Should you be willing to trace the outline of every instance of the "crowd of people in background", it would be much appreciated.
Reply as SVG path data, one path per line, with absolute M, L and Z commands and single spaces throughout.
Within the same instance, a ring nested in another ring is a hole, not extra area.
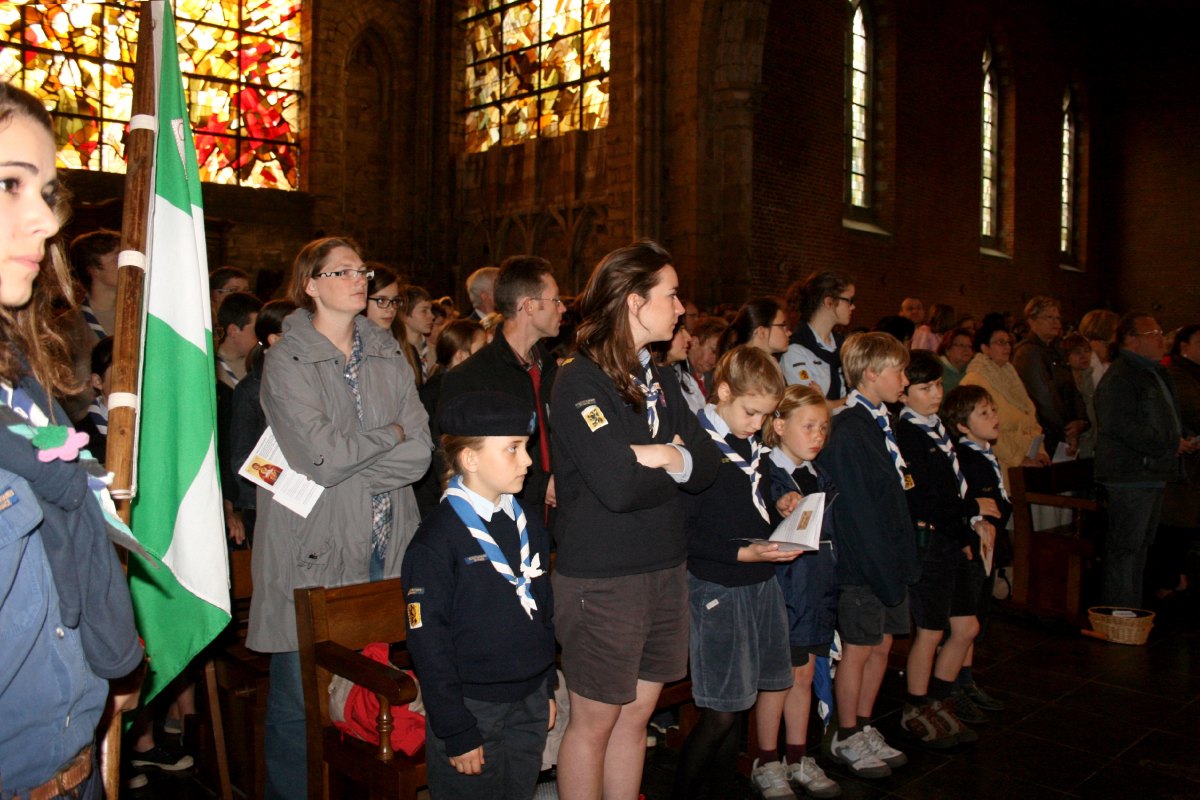
M 1200 527 L 1200 325 L 1165 332 L 1151 313 L 1092 310 L 1075 323 L 1054 297 L 1033 296 L 1017 314 L 991 309 L 977 317 L 909 295 L 872 327 L 855 318 L 857 287 L 849 273 L 819 271 L 771 296 L 705 311 L 685 296 L 669 252 L 645 240 L 606 254 L 576 298 L 563 296 L 550 261 L 527 254 L 473 272 L 464 285 L 470 308 L 433 296 L 396 269 L 365 260 L 354 240 L 328 236 L 303 247 L 281 297 L 255 297 L 249 273 L 227 266 L 211 272 L 219 454 L 229 546 L 252 547 L 253 592 L 246 646 L 271 656 L 265 739 L 268 797 L 306 797 L 306 726 L 292 590 L 405 577 L 410 650 L 426 703 L 430 790 L 435 798 L 532 797 L 549 728 L 566 726 L 555 756 L 561 798 L 638 798 L 649 724 L 664 685 L 689 676 L 700 715 L 681 752 L 674 795 L 682 800 L 733 767 L 727 756 L 743 712 L 758 708 L 752 781 L 765 798 L 839 795 L 807 741 L 815 691 L 839 661 L 822 720 L 830 732 L 827 757 L 861 778 L 883 778 L 908 763 L 903 746 L 949 749 L 978 739 L 971 727 L 1004 705 L 976 683 L 972 653 L 1010 559 L 1008 471 L 1089 457 L 1108 509 L 1101 602 L 1133 608 L 1188 591 L 1185 556 Z M 141 659 L 120 571 L 105 538 L 104 490 L 81 464 L 33 457 L 35 428 L 68 418 L 104 452 L 119 236 L 104 230 L 77 237 L 69 250 L 80 302 L 54 325 L 54 303 L 73 294 L 65 262 L 37 269 L 60 221 L 48 119 L 33 99 L 0 87 L 0 170 L 12 171 L 3 222 L 14 234 L 0 274 L 0 384 L 10 425 L 0 455 L 1 598 L 0 719 L 25 719 L 28 697 L 47 698 L 43 723 L 76 713 L 72 734 L 1 725 L 5 791 L 38 792 L 49 782 L 96 797 L 92 735 L 105 705 L 106 681 L 123 679 Z M 128 759 L 135 770 L 188 768 L 193 759 L 154 737 L 179 730 L 195 710 L 187 678 L 134 721 Z M 324 488 L 309 515 L 296 514 L 237 473 L 268 428 L 291 467 Z M 872 720 L 894 637 L 911 635 L 901 741 L 887 741 Z M 67 529 L 89 544 L 90 583 L 52 544 Z M 770 540 L 786 521 L 798 530 L 817 525 L 807 550 Z M 57 659 L 73 666 L 54 694 L 36 669 Z M 10 597 L 41 609 L 38 625 L 14 627 Z M 110 711 L 130 704 L 117 691 Z

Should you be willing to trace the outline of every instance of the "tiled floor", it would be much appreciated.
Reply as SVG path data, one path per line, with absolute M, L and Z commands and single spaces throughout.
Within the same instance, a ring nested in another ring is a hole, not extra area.
M 1165 609 L 1147 647 L 1119 646 L 1081 637 L 1076 630 L 998 614 L 978 651 L 976 674 L 980 683 L 1007 703 L 1008 708 L 979 729 L 979 743 L 955 751 L 935 753 L 904 745 L 911 762 L 883 781 L 854 780 L 838 768 L 824 764 L 841 784 L 848 800 L 891 798 L 914 800 L 1017 798 L 1024 800 L 1077 797 L 1140 800 L 1151 798 L 1200 798 L 1200 604 Z M 146 790 L 128 794 L 137 798 L 211 798 L 210 778 L 190 773 L 157 777 Z M 662 744 L 649 751 L 644 784 L 647 800 L 667 800 L 677 754 Z M 877 708 L 878 726 L 891 741 L 899 745 L 898 719 L 903 697 L 903 675 L 889 671 Z M 743 778 L 713 781 L 708 796 L 716 800 L 739 800 L 757 796 Z

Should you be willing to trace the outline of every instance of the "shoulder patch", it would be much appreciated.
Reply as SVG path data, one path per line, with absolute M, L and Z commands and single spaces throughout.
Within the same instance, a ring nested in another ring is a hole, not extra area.
M 561 367 L 571 363 L 575 360 L 575 356 L 571 356 L 563 360 L 559 365 Z
M 15 490 L 11 488 L 7 488 L 0 497 L 0 511 L 6 510 L 12 506 L 16 505 L 19 501 Z
M 596 404 L 595 398 L 589 398 L 587 399 L 581 400 L 575 403 L 574 408 L 581 409 L 587 406 Z
M 421 607 L 420 603 L 407 603 L 408 628 L 413 629 L 417 629 L 421 628 L 423 624 L 421 614 Z
M 599 407 L 593 404 L 583 409 L 581 414 L 590 431 L 594 432 L 608 424 L 608 421 Z
M 423 587 L 412 587 L 407 590 L 406 596 L 417 596 L 424 595 L 425 591 Z
M 915 482 L 911 474 L 905 473 L 903 485 L 905 490 L 910 490 L 915 487 Z
M 488 561 L 488 555 L 482 554 L 481 554 L 464 557 L 464 563 L 469 566 L 469 565 Z

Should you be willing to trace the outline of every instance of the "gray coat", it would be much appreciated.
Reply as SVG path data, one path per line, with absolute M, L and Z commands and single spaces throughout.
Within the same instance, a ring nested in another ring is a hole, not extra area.
M 373 494 L 391 492 L 393 520 L 386 556 L 385 577 L 399 576 L 404 552 L 420 521 L 411 485 L 424 474 L 430 463 L 432 449 L 427 415 L 418 398 L 413 373 L 395 338 L 360 316 L 355 323 L 363 342 L 364 359 L 359 378 L 365 421 L 360 425 L 353 397 L 343 377 L 345 355 L 313 327 L 311 313 L 300 309 L 284 319 L 282 339 L 267 351 L 260 398 L 268 422 L 290 466 L 326 488 L 306 519 L 273 501 L 269 493 L 260 488 L 252 567 L 254 587 L 246 646 L 261 652 L 293 651 L 298 649 L 293 594 L 295 588 L 320 585 L 333 586 L 368 581 Z M 392 422 L 403 426 L 406 440 L 398 443 Z

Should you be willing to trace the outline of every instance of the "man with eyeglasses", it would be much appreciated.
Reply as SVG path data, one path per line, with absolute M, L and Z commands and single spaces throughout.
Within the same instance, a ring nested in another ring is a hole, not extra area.
M 1165 351 L 1163 331 L 1153 316 L 1133 310 L 1119 320 L 1116 330 L 1118 355 L 1101 380 L 1094 396 L 1098 431 L 1095 459 L 1095 478 L 1107 494 L 1109 519 L 1103 563 L 1103 603 L 1117 606 L 1140 607 L 1143 603 L 1143 581 L 1148 550 L 1155 537 L 1166 483 L 1182 476 L 1180 454 L 1200 451 L 1195 431 L 1184 431 L 1171 379 L 1160 363 Z
M 564 311 L 550 262 L 535 256 L 522 255 L 507 258 L 500 267 L 494 286 L 495 309 L 503 315 L 504 321 L 491 342 L 444 376 L 438 403 L 440 409 L 454 397 L 470 391 L 499 391 L 521 398 L 537 416 L 537 427 L 526 444 L 532 463 L 519 497 L 524 508 L 555 504 L 550 455 L 549 415 L 548 409 L 557 363 L 540 341 L 545 338 L 557 336 Z
M 1013 364 L 1035 405 L 1038 421 L 1044 431 L 1046 451 L 1053 456 L 1060 443 L 1077 444 L 1079 437 L 1089 426 L 1087 419 L 1075 419 L 1073 413 L 1074 403 L 1068 403 L 1056 389 L 1055 371 L 1068 368 L 1057 344 L 1063 327 L 1059 300 L 1045 296 L 1034 296 L 1025 306 L 1024 315 L 1029 328 L 1029 335 L 1015 346 L 1012 357 Z

